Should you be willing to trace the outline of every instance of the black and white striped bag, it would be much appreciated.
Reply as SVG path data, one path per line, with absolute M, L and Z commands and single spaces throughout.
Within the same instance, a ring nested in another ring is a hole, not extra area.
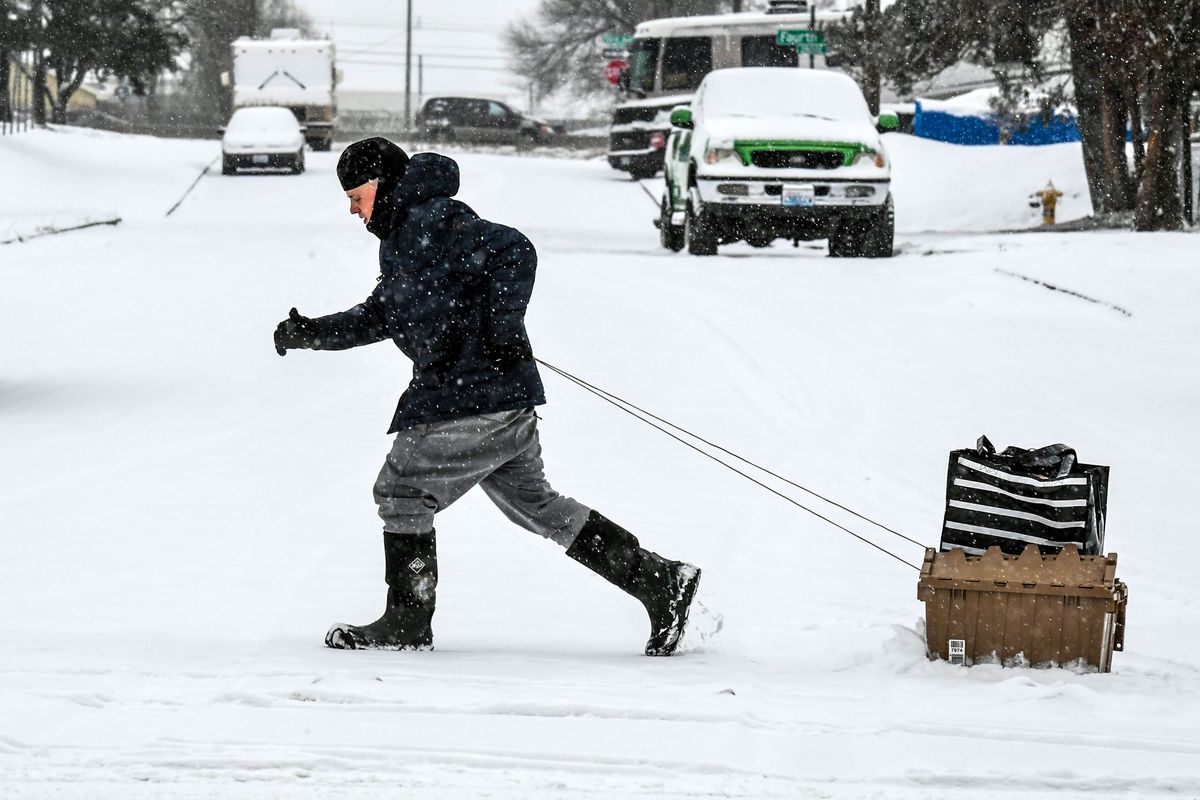
M 1077 463 L 1075 451 L 1061 443 L 1033 450 L 1011 447 L 998 454 L 985 436 L 980 438 L 974 450 L 960 450 L 950 453 L 946 508 L 940 546 L 943 551 L 957 547 L 978 555 L 997 544 L 1005 553 L 1020 554 L 1028 543 L 1036 544 L 1043 553 L 1056 553 L 1065 545 L 1074 544 L 1082 555 L 1102 555 L 1109 467 Z

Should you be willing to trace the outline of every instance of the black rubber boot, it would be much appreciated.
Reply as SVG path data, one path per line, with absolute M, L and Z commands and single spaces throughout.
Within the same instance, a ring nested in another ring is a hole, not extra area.
M 387 604 L 383 615 L 375 622 L 362 626 L 335 623 L 328 631 L 324 640 L 328 647 L 340 649 L 388 649 L 403 650 L 432 649 L 431 621 L 435 609 L 437 569 L 435 532 L 424 534 L 398 534 L 384 533 L 385 565 L 385 580 L 388 586 Z
M 666 559 L 641 547 L 637 537 L 593 510 L 580 533 L 567 551 L 567 555 L 639 600 L 647 610 L 652 632 L 644 650 L 647 656 L 670 656 L 676 651 L 682 639 L 690 608 L 702 572 L 693 565 Z

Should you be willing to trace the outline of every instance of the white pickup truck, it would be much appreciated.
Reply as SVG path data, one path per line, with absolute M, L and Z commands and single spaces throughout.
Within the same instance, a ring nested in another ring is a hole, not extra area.
M 890 162 L 879 131 L 898 126 L 894 114 L 873 119 L 858 85 L 847 75 L 828 70 L 762 67 L 715 70 L 705 77 L 690 108 L 677 108 L 671 116 L 673 128 L 666 147 L 665 189 L 659 219 L 662 246 L 699 255 L 715 255 L 720 244 L 742 241 L 763 248 L 779 238 L 798 240 L 828 239 L 830 256 L 891 257 L 893 248 L 894 216 L 890 185 Z

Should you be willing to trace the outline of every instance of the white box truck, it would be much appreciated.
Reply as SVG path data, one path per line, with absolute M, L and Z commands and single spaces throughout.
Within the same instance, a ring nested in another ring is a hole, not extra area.
M 268 39 L 237 38 L 232 44 L 233 66 L 233 109 L 251 106 L 280 106 L 290 108 L 306 131 L 306 141 L 314 151 L 331 150 L 336 114 L 336 86 L 338 79 L 335 57 L 335 47 L 332 40 L 303 39 L 297 29 L 274 29 Z

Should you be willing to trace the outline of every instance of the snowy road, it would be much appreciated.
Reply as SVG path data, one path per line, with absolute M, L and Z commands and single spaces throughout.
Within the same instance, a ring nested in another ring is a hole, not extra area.
M 1108 542 L 1132 591 L 1127 646 L 1108 676 L 926 662 L 915 571 L 724 470 L 550 373 L 541 429 L 552 483 L 637 532 L 650 547 L 705 567 L 702 602 L 724 617 L 724 630 L 680 659 L 644 659 L 642 610 L 546 543 L 513 527 L 477 492 L 440 516 L 437 651 L 417 654 L 332 652 L 320 640 L 330 621 L 374 619 L 383 598 L 378 526 L 369 490 L 390 441 L 384 433 L 410 365 L 390 346 L 276 357 L 270 332 L 293 304 L 309 315 L 344 309 L 367 296 L 376 274 L 373 241 L 345 211 L 329 154 L 312 153 L 304 176 L 205 176 L 170 217 L 164 215 L 214 155 L 215 145 L 63 131 L 2 138 L 0 239 L 117 214 L 122 223 L 0 247 L 0 798 L 364 797 L 543 798 L 732 797 L 739 798 L 1200 797 L 1200 613 L 1189 556 L 1197 532 L 1186 505 L 1200 441 L 1195 235 L 994 234 L 1032 219 L 1023 197 L 1052 175 L 1083 215 L 1077 150 L 949 147 L 892 136 L 899 228 L 896 259 L 832 261 L 819 246 L 731 247 L 709 260 L 658 249 L 652 198 L 598 161 L 462 153 L 463 198 L 482 215 L 523 229 L 539 248 L 541 266 L 528 328 L 539 356 L 923 542 L 937 542 L 947 453 L 986 433 L 998 446 L 1070 442 L 1086 461 L 1113 465 Z M 915 565 L 922 550 L 776 482 L 771 484 Z M 1052 291 L 1017 276 L 1041 280 L 1086 297 Z

